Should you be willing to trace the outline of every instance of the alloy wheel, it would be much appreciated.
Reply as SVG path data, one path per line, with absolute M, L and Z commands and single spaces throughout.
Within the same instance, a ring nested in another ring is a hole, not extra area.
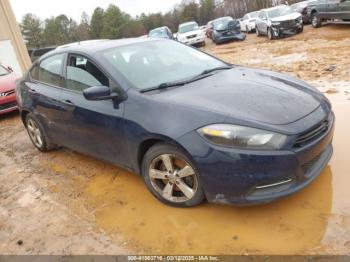
M 36 147 L 41 148 L 43 145 L 43 139 L 42 134 L 37 124 L 34 120 L 30 119 L 29 119 L 27 123 L 27 127 L 29 135 L 31 139 Z
M 151 163 L 149 169 L 149 175 L 152 187 L 166 200 L 175 203 L 183 203 L 193 198 L 198 190 L 198 179 L 196 174 L 194 170 L 191 165 L 184 160 L 176 156 L 168 154 L 164 154 L 155 158 Z

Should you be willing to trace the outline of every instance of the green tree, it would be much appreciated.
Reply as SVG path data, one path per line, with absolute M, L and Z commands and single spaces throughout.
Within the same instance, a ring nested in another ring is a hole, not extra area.
M 101 8 L 99 7 L 94 10 L 94 11 L 91 18 L 90 29 L 90 35 L 92 39 L 96 39 L 101 38 L 103 27 L 103 22 L 104 10 Z
M 42 42 L 42 38 L 43 30 L 41 25 L 42 23 L 40 19 L 36 16 L 34 14 L 28 13 L 23 16 L 22 21 L 20 26 L 22 34 L 26 42 L 28 47 L 34 48 L 38 48 L 41 46 Z
M 77 26 L 76 31 L 76 36 L 80 42 L 81 41 L 82 41 L 90 39 L 90 32 L 89 17 L 84 11 L 81 18 L 81 21 L 79 25 Z
M 102 38 L 115 39 L 123 37 L 123 31 L 125 31 L 125 27 L 127 27 L 127 23 L 131 21 L 131 17 L 127 14 L 123 12 L 116 6 L 112 4 L 105 10 L 103 17 L 103 27 L 101 36 Z

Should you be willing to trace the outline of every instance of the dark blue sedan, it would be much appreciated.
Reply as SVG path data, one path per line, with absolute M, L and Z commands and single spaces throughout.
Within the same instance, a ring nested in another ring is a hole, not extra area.
M 334 128 L 334 114 L 326 97 L 306 83 L 286 75 L 273 72 L 231 65 L 195 49 L 174 41 L 155 39 L 124 39 L 126 40 L 103 41 L 69 45 L 48 53 L 35 63 L 17 86 L 17 98 L 23 122 L 34 145 L 39 150 L 45 152 L 61 146 L 111 162 L 141 175 L 151 193 L 164 203 L 179 207 L 196 206 L 206 199 L 210 202 L 243 205 L 268 202 L 297 192 L 312 182 L 326 166 L 332 155 L 332 140 Z

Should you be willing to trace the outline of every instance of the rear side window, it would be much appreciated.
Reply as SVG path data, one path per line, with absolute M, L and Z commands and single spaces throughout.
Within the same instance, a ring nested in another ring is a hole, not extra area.
M 32 78 L 41 82 L 57 86 L 62 86 L 64 83 L 63 78 L 61 72 L 64 58 L 64 54 L 58 54 L 60 55 L 55 55 L 48 58 L 44 60 L 38 65 L 34 66 L 30 73 Z
M 88 87 L 97 86 L 109 86 L 109 79 L 104 74 L 104 73 L 97 68 L 94 63 L 82 56 L 76 55 L 71 55 L 68 60 L 67 73 L 66 88 L 76 91 L 82 91 Z

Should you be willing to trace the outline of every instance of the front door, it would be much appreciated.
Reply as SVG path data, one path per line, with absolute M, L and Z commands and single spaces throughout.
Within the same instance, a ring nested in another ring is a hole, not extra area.
M 63 145 L 79 152 L 85 153 L 105 160 L 114 163 L 127 167 L 128 158 L 126 153 L 127 145 L 124 134 L 124 123 L 123 116 L 124 106 L 123 102 L 118 105 L 111 100 L 97 101 L 89 101 L 84 98 L 83 94 L 83 90 L 90 87 L 102 85 L 110 87 L 112 89 L 117 86 L 90 60 L 80 55 L 70 54 L 67 60 L 66 71 L 66 86 L 63 90 L 59 99 L 62 106 L 62 110 L 61 127 L 65 129 L 65 133 L 62 136 Z

